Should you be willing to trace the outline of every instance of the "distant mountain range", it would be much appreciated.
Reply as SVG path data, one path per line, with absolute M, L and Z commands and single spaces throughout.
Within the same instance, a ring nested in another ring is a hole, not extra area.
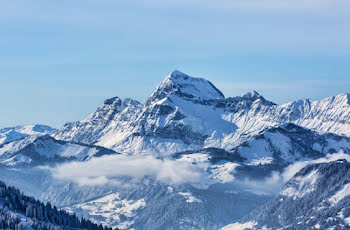
M 0 129 L 0 178 L 10 185 L 14 185 L 31 195 L 105 225 L 127 229 L 218 229 L 226 225 L 230 228 L 275 229 L 286 227 L 290 229 L 310 229 L 325 226 L 339 226 L 345 229 L 350 226 L 347 220 L 350 214 L 342 202 L 337 203 L 336 212 L 331 213 L 316 206 L 338 193 L 346 194 L 348 175 L 342 174 L 349 163 L 338 159 L 350 153 L 350 95 L 346 93 L 316 101 L 306 99 L 279 105 L 267 100 L 255 91 L 240 96 L 227 98 L 210 82 L 204 79 L 191 77 L 178 71 L 172 71 L 143 104 L 134 100 L 115 97 L 106 100 L 97 110 L 82 121 L 68 123 L 58 130 L 42 125 L 22 126 Z M 159 179 L 165 176 L 180 177 L 188 169 L 194 170 L 186 176 L 198 175 L 198 181 L 187 181 L 176 184 Z M 310 171 L 317 168 L 318 176 L 310 178 L 317 187 L 301 200 L 299 188 L 310 189 L 307 185 Z M 60 168 L 68 165 L 72 175 L 56 176 Z M 296 175 L 285 179 L 284 174 L 292 168 L 297 168 Z M 331 155 L 340 161 L 314 164 L 321 159 L 329 159 Z M 145 170 L 142 178 L 135 178 L 133 171 Z M 324 178 L 338 178 L 335 185 Z M 115 161 L 115 168 L 103 168 Z M 313 210 L 304 215 L 298 215 L 306 210 Z M 84 178 L 77 185 L 77 178 Z M 295 207 L 293 213 L 287 207 Z
M 57 131 L 57 130 L 51 127 L 44 125 L 27 125 L 25 126 L 20 126 L 5 128 L 0 129 L 0 145 L 28 136 L 33 136 L 47 134 L 52 134 Z
M 34 135 L 30 136 L 26 136 L 11 142 L 6 143 L 0 146 L 0 164 L 11 166 L 26 165 L 36 166 L 37 165 L 41 165 L 45 163 L 52 163 L 50 164 L 62 163 L 66 161 L 79 160 L 77 161 L 87 160 L 93 157 L 112 154 L 118 154 L 114 151 L 102 147 L 57 140 L 48 135 Z
M 161 154 L 169 154 L 181 151 L 211 147 L 221 148 L 229 150 L 250 139 L 265 129 L 291 123 L 323 133 L 327 132 L 345 136 L 350 136 L 350 94 L 344 94 L 324 99 L 320 101 L 301 100 L 281 105 L 277 105 L 267 100 L 256 92 L 250 92 L 242 96 L 225 98 L 223 94 L 211 83 L 204 79 L 191 77 L 178 71 L 173 71 L 156 89 L 143 104 L 131 99 L 122 100 L 117 97 L 109 99 L 87 118 L 79 122 L 69 123 L 52 135 L 58 139 L 83 143 L 100 145 L 127 154 L 146 154 L 150 153 Z

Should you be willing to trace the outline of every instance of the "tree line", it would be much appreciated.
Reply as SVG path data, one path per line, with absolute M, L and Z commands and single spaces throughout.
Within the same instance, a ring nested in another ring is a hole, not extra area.
M 4 229 L 25 230 L 30 228 L 40 230 L 71 230 L 75 229 L 98 230 L 113 230 L 112 228 L 104 226 L 101 224 L 94 223 L 84 218 L 78 218 L 75 214 L 71 214 L 54 206 L 49 203 L 45 204 L 34 198 L 25 195 L 16 188 L 7 186 L 4 182 L 0 181 L 0 229 Z

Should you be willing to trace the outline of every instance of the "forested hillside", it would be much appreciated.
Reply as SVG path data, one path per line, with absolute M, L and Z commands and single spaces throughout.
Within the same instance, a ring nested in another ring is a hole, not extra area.
M 82 229 L 91 230 L 113 230 L 110 228 L 95 224 L 90 221 L 83 218 L 79 218 L 74 214 L 67 213 L 66 211 L 60 210 L 53 206 L 49 203 L 45 204 L 31 197 L 26 196 L 17 189 L 13 187 L 7 187 L 6 184 L 0 181 L 0 229 L 15 229 L 21 230 L 27 229 L 50 230 Z

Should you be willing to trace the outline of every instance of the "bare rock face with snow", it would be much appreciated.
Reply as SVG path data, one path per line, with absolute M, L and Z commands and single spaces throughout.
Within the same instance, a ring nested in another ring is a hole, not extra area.
M 204 79 L 191 77 L 178 71 L 172 71 L 150 96 L 145 104 L 129 99 L 123 101 L 117 97 L 109 99 L 85 120 L 67 124 L 53 135 L 57 139 L 100 145 L 127 154 L 160 154 L 164 155 L 187 150 L 213 147 L 229 150 L 238 146 L 268 128 L 279 126 L 286 123 L 291 123 L 320 132 L 328 132 L 340 135 L 350 136 L 350 113 L 349 94 L 343 94 L 319 101 L 301 100 L 281 105 L 268 101 L 256 92 L 250 92 L 242 96 L 225 98 L 223 94 L 210 82 Z
M 206 131 L 206 126 L 210 126 L 210 122 L 214 121 L 205 121 L 201 115 L 205 113 L 212 108 L 205 105 L 212 101 L 225 99 L 223 95 L 213 84 L 206 80 L 199 78 L 190 77 L 178 71 L 174 71 L 160 84 L 148 99 L 144 106 L 135 101 L 127 100 L 126 103 L 117 98 L 108 99 L 96 112 L 92 114 L 86 119 L 80 122 L 66 124 L 64 128 L 58 131 L 54 136 L 59 139 L 70 140 L 91 144 L 93 143 L 117 150 L 126 153 L 163 153 L 168 152 L 172 153 L 189 148 L 197 148 L 204 145 L 204 141 L 207 139 L 210 132 Z M 216 114 L 208 115 L 208 119 Z

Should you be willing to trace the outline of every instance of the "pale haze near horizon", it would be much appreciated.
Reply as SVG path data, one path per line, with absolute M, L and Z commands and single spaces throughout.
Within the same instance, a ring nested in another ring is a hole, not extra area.
M 267 99 L 279 103 L 305 98 L 316 100 L 350 91 L 350 14 L 350 2 L 343 0 L 279 1 L 275 0 L 245 1 L 241 0 L 233 1 L 163 1 L 155 0 L 118 2 L 114 1 L 62 1 L 58 2 L 13 0 L 5 0 L 0 3 L 0 102 L 1 111 L 0 127 L 39 123 L 59 127 L 69 121 L 82 120 L 107 98 L 117 96 L 124 98 L 129 97 L 144 102 L 148 96 L 167 74 L 176 69 L 192 76 L 205 78 L 209 80 L 228 97 L 240 95 L 248 91 L 256 90 Z

